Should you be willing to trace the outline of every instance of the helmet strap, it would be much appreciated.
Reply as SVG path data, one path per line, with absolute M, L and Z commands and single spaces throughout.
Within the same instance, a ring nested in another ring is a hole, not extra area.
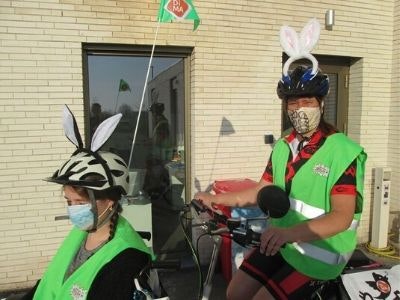
M 116 212 L 118 208 L 118 205 L 113 205 L 111 212 L 100 222 L 99 223 L 99 219 L 109 208 L 102 212 L 100 216 L 99 217 L 98 213 L 97 205 L 93 190 L 89 189 L 87 189 L 90 201 L 92 205 L 92 211 L 94 215 L 94 223 L 92 229 L 88 230 L 88 232 L 94 232 L 101 227 L 111 219 L 111 218 Z
M 93 227 L 87 232 L 93 232 L 97 230 L 98 226 L 98 212 L 97 205 L 93 190 L 89 189 L 86 189 L 89 196 L 89 199 L 91 203 L 91 209 L 93 213 L 94 217 L 94 222 Z
M 118 206 L 117 204 L 114 204 L 111 211 L 101 222 L 97 224 L 97 228 L 100 228 L 101 227 L 110 220 L 112 216 L 116 213 Z M 101 214 L 102 215 L 104 215 L 102 214 L 106 212 L 105 211 Z M 109 208 L 107 209 L 106 210 L 106 211 L 110 209 Z

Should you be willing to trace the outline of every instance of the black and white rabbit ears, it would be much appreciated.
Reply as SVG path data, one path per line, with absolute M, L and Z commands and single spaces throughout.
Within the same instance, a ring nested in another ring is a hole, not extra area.
M 320 25 L 317 19 L 313 18 L 305 25 L 300 34 L 300 36 L 298 36 L 297 32 L 292 28 L 288 26 L 282 26 L 280 32 L 280 42 L 282 47 L 289 58 L 285 63 L 283 69 L 283 74 L 285 77 L 288 76 L 288 72 L 290 64 L 297 60 L 304 58 L 309 59 L 312 63 L 312 74 L 315 75 L 318 70 L 318 62 L 314 56 L 310 53 L 319 40 L 320 32 Z
M 90 146 L 90 150 L 93 152 L 95 152 L 101 148 L 111 135 L 120 121 L 122 114 L 120 113 L 108 118 L 101 123 L 97 128 L 93 135 Z M 70 110 L 67 105 L 64 105 L 63 114 L 63 126 L 66 137 L 79 149 L 83 149 L 84 148 L 82 140 L 77 124 L 76 120 L 74 116 Z M 89 149 L 89 147 L 85 148 Z

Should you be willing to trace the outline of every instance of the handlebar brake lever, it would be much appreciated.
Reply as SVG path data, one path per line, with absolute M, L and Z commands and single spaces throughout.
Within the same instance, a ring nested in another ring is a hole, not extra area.
M 197 212 L 197 213 L 201 213 L 206 212 L 217 222 L 226 225 L 227 221 L 228 218 L 219 210 L 215 210 L 211 209 L 203 204 L 202 202 L 197 199 L 192 199 L 191 204 Z
M 207 211 L 207 207 L 201 203 L 198 199 L 192 199 L 191 204 L 190 202 L 191 207 L 192 205 L 198 214 L 199 213 L 206 212 Z
M 260 241 L 261 233 L 256 232 L 249 228 L 245 229 L 247 230 L 242 230 L 238 229 L 232 230 L 231 235 L 233 240 L 240 245 L 244 247 L 257 247 L 260 245 Z

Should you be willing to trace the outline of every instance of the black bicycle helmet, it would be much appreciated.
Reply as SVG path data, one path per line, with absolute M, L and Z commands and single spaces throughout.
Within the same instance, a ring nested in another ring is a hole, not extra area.
M 329 89 L 329 79 L 326 74 L 322 74 L 319 70 L 314 74 L 312 73 L 313 69 L 310 67 L 298 66 L 286 76 L 284 74 L 281 79 L 278 83 L 277 90 L 277 94 L 280 99 L 285 100 L 291 97 L 310 96 L 321 98 L 325 97 L 328 93 Z

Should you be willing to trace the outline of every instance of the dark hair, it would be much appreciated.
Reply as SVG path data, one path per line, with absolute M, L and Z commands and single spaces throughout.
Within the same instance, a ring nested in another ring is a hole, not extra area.
M 328 135 L 339 132 L 339 130 L 333 125 L 326 121 L 325 120 L 322 114 L 321 119 L 319 125 L 319 127 L 324 134 L 327 135 Z
M 333 125 L 328 122 L 324 119 L 324 114 L 325 110 L 323 110 L 323 113 L 322 113 L 319 125 L 319 127 L 324 134 L 327 135 L 328 135 L 339 132 L 339 130 Z M 317 96 L 316 98 L 320 105 L 321 105 L 322 101 L 326 100 L 325 99 L 325 97 L 321 97 Z

